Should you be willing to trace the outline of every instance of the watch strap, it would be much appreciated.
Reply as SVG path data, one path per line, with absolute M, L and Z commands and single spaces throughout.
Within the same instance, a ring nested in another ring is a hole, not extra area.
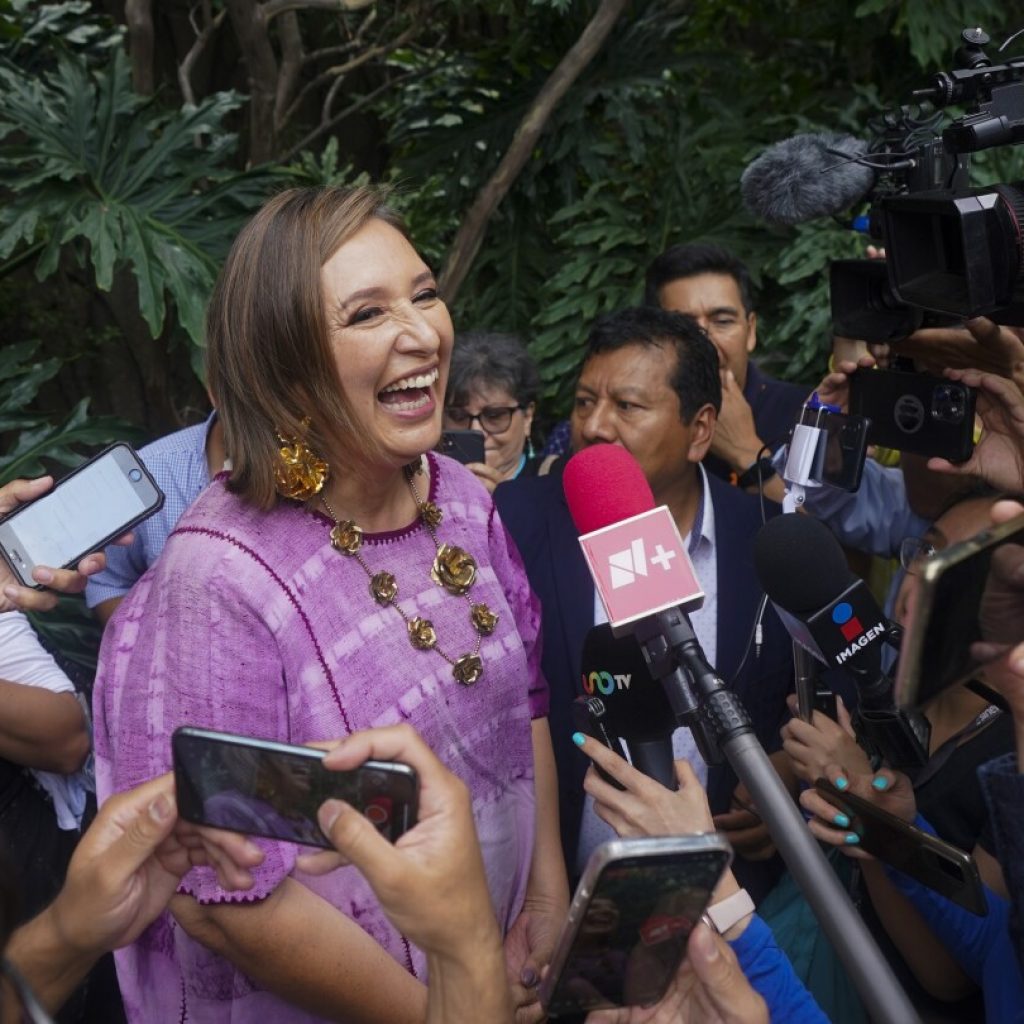
M 742 489 L 758 485 L 759 481 L 766 482 L 776 475 L 776 470 L 770 457 L 764 456 L 757 460 L 741 474 L 737 478 L 737 485 Z
M 744 889 L 740 890 L 723 900 L 707 908 L 703 916 L 713 929 L 720 934 L 724 934 L 745 917 L 755 912 L 755 905 L 749 893 Z

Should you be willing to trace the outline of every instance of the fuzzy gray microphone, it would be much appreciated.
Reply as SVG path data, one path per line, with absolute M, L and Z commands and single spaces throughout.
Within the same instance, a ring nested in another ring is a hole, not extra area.
M 773 145 L 747 167 L 741 178 L 741 193 L 745 207 L 751 214 L 771 224 L 792 225 L 843 212 L 862 201 L 875 184 L 876 172 L 848 158 L 864 157 L 868 151 L 868 145 L 852 136 L 832 133 L 808 133 L 795 136 Z

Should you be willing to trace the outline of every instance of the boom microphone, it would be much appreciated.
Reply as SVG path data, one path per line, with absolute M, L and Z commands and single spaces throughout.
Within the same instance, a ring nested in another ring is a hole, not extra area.
M 741 193 L 745 207 L 751 214 L 771 224 L 788 226 L 841 213 L 860 203 L 876 184 L 876 171 L 855 161 L 868 154 L 868 145 L 852 136 L 833 133 L 807 133 L 794 136 L 771 146 L 748 166 L 741 176 Z

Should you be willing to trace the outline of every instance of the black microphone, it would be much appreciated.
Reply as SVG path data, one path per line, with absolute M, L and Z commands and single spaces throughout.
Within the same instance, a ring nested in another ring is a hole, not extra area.
M 807 133 L 794 136 L 771 146 L 748 166 L 741 176 L 741 196 L 749 213 L 771 224 L 792 225 L 845 212 L 863 201 L 876 183 L 876 171 L 856 161 L 868 155 L 868 145 L 852 136 L 832 133 Z
M 639 647 L 632 637 L 615 638 L 608 623 L 593 626 L 584 642 L 581 660 L 582 688 L 605 730 L 626 743 L 633 766 L 671 790 L 678 789 L 673 757 L 672 736 L 676 726 L 674 714 L 662 688 L 650 675 Z M 599 706 L 594 705 L 594 697 L 601 702 Z
M 791 637 L 825 665 L 845 670 L 856 682 L 859 704 L 854 720 L 857 731 L 896 767 L 916 767 L 928 760 L 928 722 L 923 717 L 895 708 L 892 678 L 882 671 L 881 652 L 885 643 L 895 643 L 898 631 L 881 610 L 866 584 L 851 572 L 838 541 L 826 525 L 808 515 L 788 514 L 769 520 L 759 531 L 755 541 L 754 559 L 757 576 Z

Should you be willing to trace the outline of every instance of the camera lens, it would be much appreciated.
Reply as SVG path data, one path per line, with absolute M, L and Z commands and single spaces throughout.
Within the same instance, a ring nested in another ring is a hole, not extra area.
M 142 479 L 142 472 L 138 469 L 131 469 L 128 474 L 130 481 L 137 483 Z
M 932 413 L 934 418 L 946 423 L 958 423 L 963 420 L 965 413 L 964 395 L 961 390 L 950 385 L 938 385 L 933 392 Z

